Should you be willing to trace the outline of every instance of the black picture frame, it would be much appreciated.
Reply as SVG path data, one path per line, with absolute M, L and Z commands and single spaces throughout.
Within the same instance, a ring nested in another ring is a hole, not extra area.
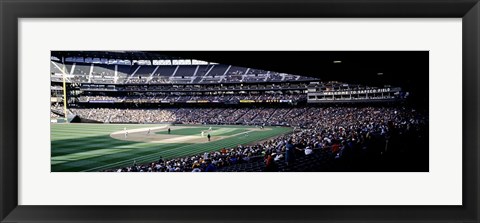
M 89 0 L 0 0 L 1 37 L 0 64 L 1 69 L 0 82 L 0 135 L 0 180 L 0 222 L 243 222 L 420 222 L 479 222 L 479 170 L 478 111 L 480 42 L 480 6 L 477 0 L 411 0 L 407 1 L 389 0 L 261 0 L 257 1 L 219 0 L 145 0 L 141 1 L 129 0 L 110 1 L 106 0 L 95 1 Z M 463 206 L 458 206 L 19 206 L 17 197 L 18 191 L 17 135 L 19 130 L 18 125 L 17 87 L 18 43 L 18 18 L 93 18 L 176 17 L 205 17 L 224 18 L 228 17 L 271 18 L 317 17 L 426 18 L 462 18 L 463 70 L 462 83 L 463 93 Z

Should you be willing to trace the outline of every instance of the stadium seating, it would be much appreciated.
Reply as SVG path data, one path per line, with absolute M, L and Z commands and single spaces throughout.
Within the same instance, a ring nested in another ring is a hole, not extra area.
M 142 77 L 147 77 L 151 76 L 156 67 L 154 66 L 150 66 L 146 65 L 148 66 L 139 66 L 138 69 L 134 67 L 131 68 L 135 68 L 135 69 L 133 73 L 132 71 L 131 78 Z
M 90 73 L 90 69 L 92 66 L 92 64 L 80 63 L 73 63 L 75 64 L 71 67 L 74 67 L 72 74 L 75 75 L 89 75 Z
M 158 69 L 156 70 L 154 75 L 156 76 L 160 76 L 167 77 L 172 76 L 177 69 L 178 66 L 158 66 Z
M 223 76 L 229 67 L 229 66 L 226 65 L 222 65 L 218 64 L 219 65 L 215 65 L 213 68 L 212 67 L 206 75 L 211 76 Z
M 62 68 L 63 70 L 63 64 L 55 62 L 56 61 L 51 61 L 50 65 L 51 73 L 58 74 L 63 74 Z
M 96 75 L 111 76 L 112 78 L 115 74 L 115 65 L 101 64 L 94 64 L 93 69 L 93 74 Z
M 186 66 L 182 66 L 182 69 L 178 69 L 174 76 L 178 77 L 187 76 L 194 76 L 195 72 L 196 71 L 198 66 L 196 65 L 184 65 Z
M 118 65 L 117 67 L 117 71 L 118 77 L 125 78 L 126 78 L 136 69 L 133 69 L 133 67 L 129 65 Z

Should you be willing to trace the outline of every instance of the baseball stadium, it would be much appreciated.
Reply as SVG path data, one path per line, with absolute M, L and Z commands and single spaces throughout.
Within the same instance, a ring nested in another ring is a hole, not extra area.
M 386 172 L 428 172 L 428 52 L 322 51 L 293 52 L 289 51 L 164 51 L 52 51 L 50 60 L 51 172 Z

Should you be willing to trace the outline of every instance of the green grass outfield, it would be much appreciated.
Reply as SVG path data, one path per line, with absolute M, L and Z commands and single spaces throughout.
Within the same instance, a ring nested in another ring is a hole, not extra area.
M 168 159 L 198 154 L 205 152 L 219 150 L 224 147 L 232 147 L 242 144 L 248 144 L 291 132 L 292 128 L 282 127 L 271 127 L 271 130 L 254 131 L 246 136 L 241 133 L 252 127 L 236 126 L 212 126 L 212 135 L 227 136 L 239 134 L 230 138 L 204 143 L 158 143 L 138 142 L 119 140 L 110 137 L 110 134 L 117 131 L 122 131 L 126 126 L 128 130 L 160 126 L 152 124 L 51 124 L 51 172 L 60 172 L 99 171 L 132 165 L 134 160 L 138 163 L 143 163 L 156 161 L 161 157 Z M 205 130 L 209 127 L 201 126 L 191 126 L 191 128 L 180 129 L 172 131 L 172 134 L 179 135 L 199 135 L 200 130 Z M 166 134 L 166 131 L 162 130 L 156 134 Z

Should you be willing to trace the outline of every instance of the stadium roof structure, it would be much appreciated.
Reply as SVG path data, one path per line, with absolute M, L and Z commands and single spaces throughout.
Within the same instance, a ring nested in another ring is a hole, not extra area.
M 152 60 L 173 59 L 182 59 L 181 57 L 177 57 L 163 54 L 159 52 L 155 51 L 52 51 L 51 55 L 58 57 L 84 57 L 101 58 L 114 59 L 137 60 Z

